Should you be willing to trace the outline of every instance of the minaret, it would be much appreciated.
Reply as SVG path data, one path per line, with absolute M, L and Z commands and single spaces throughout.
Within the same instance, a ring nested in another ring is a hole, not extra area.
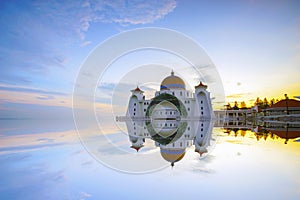
M 135 89 L 131 90 L 132 94 L 130 98 L 127 112 L 127 116 L 133 119 L 133 118 L 137 118 L 144 117 L 143 114 L 143 104 L 145 97 L 143 94 L 144 92 L 137 86 Z
M 135 89 L 131 90 L 132 94 L 132 96 L 136 96 L 140 102 L 141 101 L 144 100 L 144 94 L 143 96 L 144 91 L 143 91 L 137 86 Z
M 196 108 L 200 117 L 200 118 L 207 119 L 212 119 L 214 115 L 213 116 L 213 111 L 210 97 L 210 93 L 207 90 L 207 85 L 206 85 L 201 82 L 200 81 L 199 85 L 195 86 L 195 92 L 196 104 Z
M 132 144 L 130 147 L 134 149 L 138 152 L 140 148 L 142 148 L 144 146 L 145 138 L 141 137 L 129 136 L 130 140 Z
M 202 122 L 200 120 L 199 125 L 200 125 L 197 131 L 196 137 L 194 138 L 195 152 L 198 152 L 201 157 L 203 153 L 207 153 L 207 147 L 210 146 L 210 142 L 212 135 L 213 123 L 210 121 L 208 121 Z

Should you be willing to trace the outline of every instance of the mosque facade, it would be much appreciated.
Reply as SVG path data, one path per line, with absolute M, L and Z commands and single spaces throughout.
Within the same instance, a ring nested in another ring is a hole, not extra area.
M 143 147 L 146 139 L 151 139 L 155 141 L 155 145 L 160 148 L 160 152 L 162 157 L 173 165 L 184 157 L 187 148 L 194 145 L 195 151 L 201 155 L 207 152 L 207 147 L 210 145 L 211 135 L 213 125 L 212 120 L 213 116 L 213 112 L 210 95 L 206 85 L 201 82 L 196 86 L 194 92 L 186 89 L 185 82 L 172 71 L 170 76 L 167 76 L 161 83 L 159 91 L 156 91 L 153 99 L 146 99 L 143 91 L 138 87 L 130 91 L 132 94 L 130 98 L 126 115 L 127 118 L 126 123 L 132 148 L 138 150 Z

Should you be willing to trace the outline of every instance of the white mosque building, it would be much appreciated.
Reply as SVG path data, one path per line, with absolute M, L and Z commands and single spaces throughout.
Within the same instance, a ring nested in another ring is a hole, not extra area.
M 157 147 L 160 147 L 160 152 L 162 157 L 173 165 L 184 157 L 186 148 L 195 145 L 195 151 L 201 155 L 206 152 L 211 140 L 212 124 L 213 113 L 210 94 L 207 90 L 207 86 L 200 82 L 195 88 L 195 92 L 186 89 L 185 82 L 172 71 L 170 76 L 166 77 L 161 83 L 160 90 L 155 92 L 155 96 L 151 99 L 145 99 L 144 92 L 138 87 L 133 90 L 131 90 L 132 94 L 129 101 L 128 109 L 126 115 L 126 123 L 131 143 L 131 147 L 138 151 L 144 144 L 146 138 L 154 140 Z

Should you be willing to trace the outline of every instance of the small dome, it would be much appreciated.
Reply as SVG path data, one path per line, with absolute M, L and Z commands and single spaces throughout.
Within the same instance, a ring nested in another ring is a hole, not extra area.
M 172 71 L 170 76 L 166 77 L 161 83 L 161 87 L 160 88 L 161 90 L 178 89 L 184 89 L 185 91 L 185 84 L 183 80 L 179 77 L 174 75 L 174 72 Z
M 184 156 L 185 154 L 185 149 L 167 149 L 161 148 L 160 152 L 162 157 L 167 161 L 173 163 L 180 161 Z

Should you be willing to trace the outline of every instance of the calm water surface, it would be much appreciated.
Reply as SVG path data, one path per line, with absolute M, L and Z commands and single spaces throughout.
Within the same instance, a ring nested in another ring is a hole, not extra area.
M 242 131 L 225 133 L 221 128 L 214 128 L 214 133 L 217 137 L 216 143 L 207 156 L 200 159 L 199 154 L 195 153 L 193 147 L 188 149 L 184 158 L 173 167 L 167 166 L 157 172 L 136 175 L 115 171 L 103 165 L 94 159 L 85 149 L 80 142 L 72 122 L 32 120 L 1 120 L 0 125 L 0 199 L 146 199 L 229 199 L 298 199 L 300 194 L 299 188 L 300 184 L 300 144 L 299 139 L 290 139 L 286 145 L 284 140 L 275 135 L 257 135 L 250 131 Z M 124 134 L 110 130 L 108 137 L 122 148 L 127 148 L 130 153 L 130 142 Z M 146 153 L 150 148 L 145 148 L 138 153 L 131 151 L 137 155 Z M 113 157 L 112 151 L 108 148 L 106 154 Z M 132 160 L 125 160 L 133 165 Z

